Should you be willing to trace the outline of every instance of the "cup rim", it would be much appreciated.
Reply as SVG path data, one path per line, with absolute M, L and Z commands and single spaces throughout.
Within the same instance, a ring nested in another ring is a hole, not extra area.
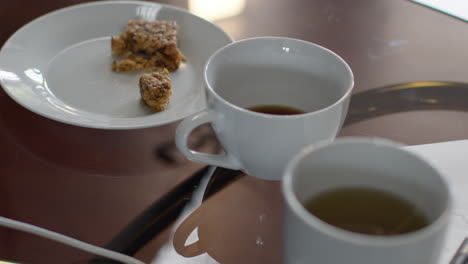
M 350 67 L 343 58 L 334 52 L 320 45 L 307 41 L 293 38 L 264 36 L 265 37 L 257 37 L 244 39 L 233 42 L 222 47 L 213 53 L 206 62 L 203 73 L 204 81 L 208 91 L 219 101 L 231 108 L 244 113 L 274 119 L 299 119 L 304 117 L 321 113 L 333 108 L 342 103 L 348 98 L 350 97 L 354 87 L 354 75 Z M 349 84 L 345 93 L 338 99 L 331 104 L 315 111 L 307 112 L 302 114 L 288 115 L 278 115 L 254 112 L 241 107 L 229 102 L 219 95 L 211 85 L 208 79 L 207 73 L 213 59 L 215 57 L 220 53 L 229 48 L 244 42 L 256 41 L 257 40 L 261 40 L 265 41 L 269 40 L 274 41 L 289 41 L 298 42 L 317 47 L 322 50 L 329 53 L 340 61 L 345 67 L 349 76 Z
M 290 160 L 285 170 L 282 185 L 282 194 L 286 204 L 301 221 L 319 232 L 335 239 L 365 246 L 382 247 L 405 244 L 423 239 L 444 227 L 450 216 L 450 212 L 453 205 L 451 191 L 447 182 L 438 169 L 433 166 L 418 154 L 402 148 L 404 145 L 396 142 L 380 138 L 350 137 L 338 139 L 331 143 L 322 143 L 310 145 L 305 147 Z M 406 153 L 422 162 L 437 174 L 443 183 L 442 187 L 447 198 L 445 207 L 440 215 L 427 226 L 414 232 L 389 236 L 379 236 L 356 233 L 333 226 L 317 218 L 307 211 L 297 198 L 293 191 L 292 187 L 297 166 L 301 160 L 315 151 L 321 149 L 325 148 L 330 145 L 335 145 L 356 144 L 354 143 L 375 145 L 381 147 L 393 148 Z

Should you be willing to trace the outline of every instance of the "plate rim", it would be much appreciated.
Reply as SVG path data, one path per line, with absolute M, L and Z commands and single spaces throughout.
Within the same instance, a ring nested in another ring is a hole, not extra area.
M 161 126 L 176 122 L 194 114 L 206 108 L 206 102 L 204 107 L 193 112 L 186 113 L 171 119 L 158 122 L 143 122 L 136 124 L 114 124 L 102 122 L 87 122 L 77 121 L 73 119 L 65 118 L 68 116 L 56 116 L 45 111 L 41 111 L 13 95 L 5 82 L 0 77 L 0 85 L 5 93 L 15 102 L 24 108 L 47 119 L 62 123 L 75 126 L 105 130 L 126 130 L 141 129 Z M 229 34 L 218 25 L 190 12 L 189 10 L 175 6 L 161 3 L 137 0 L 126 0 L 122 1 L 118 0 L 110 0 L 106 1 L 94 1 L 70 5 L 56 9 L 41 15 L 29 21 L 17 29 L 14 33 L 10 35 L 0 48 L 0 55 L 4 52 L 6 46 L 10 43 L 13 38 L 19 34 L 26 28 L 48 17 L 72 10 L 87 7 L 107 5 L 120 5 L 139 4 L 149 6 L 156 6 L 178 11 L 187 15 L 193 16 L 212 26 L 225 35 L 225 36 L 229 41 L 226 45 L 235 41 Z M 106 120 L 132 119 L 133 118 L 117 117 L 110 117 Z M 93 115 L 102 116 L 100 113 L 92 113 Z M 0 60 L 0 66 L 2 64 Z M 82 110 L 86 112 L 83 108 Z

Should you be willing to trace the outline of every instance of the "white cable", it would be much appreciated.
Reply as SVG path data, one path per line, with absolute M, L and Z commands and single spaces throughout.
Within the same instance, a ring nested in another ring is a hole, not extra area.
M 106 249 L 89 244 L 67 236 L 39 227 L 7 218 L 0 216 L 0 225 L 10 228 L 30 233 L 56 241 L 97 255 L 118 261 L 129 264 L 146 264 L 138 260 L 129 256 Z

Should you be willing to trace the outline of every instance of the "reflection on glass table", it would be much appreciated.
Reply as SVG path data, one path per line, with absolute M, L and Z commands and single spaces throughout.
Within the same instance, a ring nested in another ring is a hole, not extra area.
M 170 238 L 158 252 L 153 262 L 157 264 L 170 262 L 183 263 L 280 263 L 281 245 L 280 233 L 281 229 L 281 220 L 279 216 L 282 208 L 279 183 L 274 181 L 263 181 L 247 176 L 241 172 L 219 168 L 206 167 L 188 179 L 155 203 L 110 242 L 108 247 L 133 256 L 146 244 L 164 230 L 169 230 Z M 395 114 L 428 113 L 437 113 L 441 111 L 456 115 L 461 115 L 468 119 L 468 102 L 463 99 L 468 97 L 468 85 L 462 83 L 444 82 L 416 82 L 394 85 L 370 90 L 353 95 L 348 115 L 341 136 L 374 136 L 385 137 L 395 140 L 394 134 L 361 133 L 348 129 L 354 126 L 359 129 L 360 124 Z M 219 149 L 211 131 L 206 129 L 194 140 L 195 146 L 212 145 L 213 150 Z M 461 139 L 468 138 L 468 124 L 454 124 Z M 418 142 L 413 135 L 405 144 L 433 143 L 429 141 Z M 173 145 L 169 144 L 160 154 L 172 151 Z M 416 133 L 433 134 L 439 131 L 416 131 Z M 432 139 L 444 135 L 435 135 Z

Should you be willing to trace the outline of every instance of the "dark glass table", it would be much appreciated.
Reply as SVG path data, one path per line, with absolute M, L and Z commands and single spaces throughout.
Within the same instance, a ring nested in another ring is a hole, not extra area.
M 154 263 L 279 263 L 281 251 L 281 199 L 278 182 L 263 181 L 235 171 L 213 168 L 187 161 L 174 146 L 174 133 L 177 123 L 148 129 L 108 131 L 71 126 L 43 118 L 19 106 L 0 90 L 0 215 L 34 224 L 101 246 L 127 253 L 147 262 L 155 259 Z M 339 136 L 379 136 L 412 145 L 468 138 L 468 74 L 468 24 L 460 20 L 405 0 L 246 0 L 242 12 L 232 17 L 222 18 L 214 21 L 236 39 L 260 36 L 282 36 L 302 39 L 322 45 L 336 52 L 349 63 L 355 74 L 356 84 L 347 120 Z M 69 247 L 24 233 L 0 228 L 0 259 L 24 263 L 112 263 L 96 259 L 91 255 Z M 4 43 L 12 33 L 27 22 L 52 10 L 85 1 L 77 0 L 53 0 L 45 2 L 28 0 L 3 0 L 0 9 L 0 44 Z M 191 138 L 196 148 L 211 152 L 219 149 L 209 127 L 201 127 Z M 195 1 L 171 0 L 161 2 L 185 8 Z M 198 229 L 198 242 L 189 247 L 186 243 L 194 228 Z

